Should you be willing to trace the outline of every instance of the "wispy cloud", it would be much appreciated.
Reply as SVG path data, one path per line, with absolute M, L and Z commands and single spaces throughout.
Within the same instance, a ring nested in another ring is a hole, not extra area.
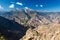
M 14 4 L 12 4 L 8 7 L 10 8 L 14 8 Z
M 43 5 L 40 5 L 40 7 L 43 7 Z
M 20 2 L 17 2 L 15 3 L 21 6 L 24 5 Z
M 34 5 L 37 7 L 38 7 L 38 5 Z
M 1 6 L 0 4 L 0 9 L 5 9 Z

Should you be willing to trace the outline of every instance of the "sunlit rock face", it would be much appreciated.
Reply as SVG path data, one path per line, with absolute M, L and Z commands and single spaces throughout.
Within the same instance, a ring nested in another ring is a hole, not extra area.
M 59 36 L 60 38 L 60 24 L 54 24 L 56 25 L 52 24 L 50 25 L 45 25 L 34 28 L 36 29 L 31 29 L 31 27 L 28 31 L 27 29 L 26 35 L 22 38 L 19 40 L 60 40 Z

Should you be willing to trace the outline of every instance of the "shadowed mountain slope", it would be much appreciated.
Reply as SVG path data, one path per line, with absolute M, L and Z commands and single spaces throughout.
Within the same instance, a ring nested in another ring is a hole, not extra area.
M 25 33 L 28 28 L 21 25 L 15 22 L 4 18 L 0 16 L 0 31 L 4 36 L 8 38 L 8 40 L 17 40 L 25 35 Z

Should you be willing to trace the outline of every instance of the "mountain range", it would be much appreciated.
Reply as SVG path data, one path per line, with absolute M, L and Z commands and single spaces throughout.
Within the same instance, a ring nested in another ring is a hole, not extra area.
M 40 25 L 47 25 L 53 23 L 60 23 L 60 12 L 43 12 L 35 10 L 29 9 L 15 9 L 17 10 L 13 10 L 6 12 L 2 12 L 0 13 L 2 17 L 3 16 L 5 18 L 10 19 L 8 20 L 13 20 L 19 24 L 21 24 L 25 26 L 29 26 L 32 27 L 30 26 L 36 27 Z
M 11 11 L 4 11 L 2 12 L 2 11 L 0 11 L 0 33 L 2 33 L 2 35 L 3 35 L 8 38 L 8 40 L 19 40 L 20 38 L 23 38 L 21 40 L 28 36 L 27 35 L 29 35 L 31 31 L 32 32 L 33 31 L 33 33 L 31 35 L 36 35 L 36 34 L 38 35 L 39 34 L 38 31 L 35 30 L 38 30 L 37 28 L 39 28 L 39 31 L 41 29 L 40 27 L 44 25 L 45 26 L 45 25 L 48 26 L 48 25 L 52 25 L 53 26 L 54 24 L 60 24 L 60 12 L 46 12 L 46 11 L 44 11 L 42 12 L 42 11 L 32 10 L 32 9 L 15 9 L 15 10 L 11 10 Z M 33 34 L 33 33 L 36 33 L 36 34 Z M 43 27 L 43 28 L 45 28 Z M 29 31 L 30 30 L 30 32 Z M 53 24 L 53 25 L 52 24 Z M 43 29 L 44 30 L 44 29 Z M 37 34 L 38 33 L 38 34 Z M 32 40 L 32 39 L 31 39 Z

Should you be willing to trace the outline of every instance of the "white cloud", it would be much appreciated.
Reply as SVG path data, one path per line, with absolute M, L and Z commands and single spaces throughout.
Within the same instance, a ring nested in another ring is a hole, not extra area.
M 14 4 L 12 4 L 8 7 L 10 8 L 14 8 Z
M 40 7 L 43 7 L 43 5 L 40 5 Z
M 38 5 L 34 5 L 37 7 L 38 7 Z
M 23 5 L 23 4 L 19 2 L 15 3 L 21 6 Z
M 0 9 L 5 9 L 1 6 L 0 4 Z
M 28 7 L 25 7 L 25 9 L 34 10 Z
M 25 7 L 25 9 L 30 9 L 27 7 Z

